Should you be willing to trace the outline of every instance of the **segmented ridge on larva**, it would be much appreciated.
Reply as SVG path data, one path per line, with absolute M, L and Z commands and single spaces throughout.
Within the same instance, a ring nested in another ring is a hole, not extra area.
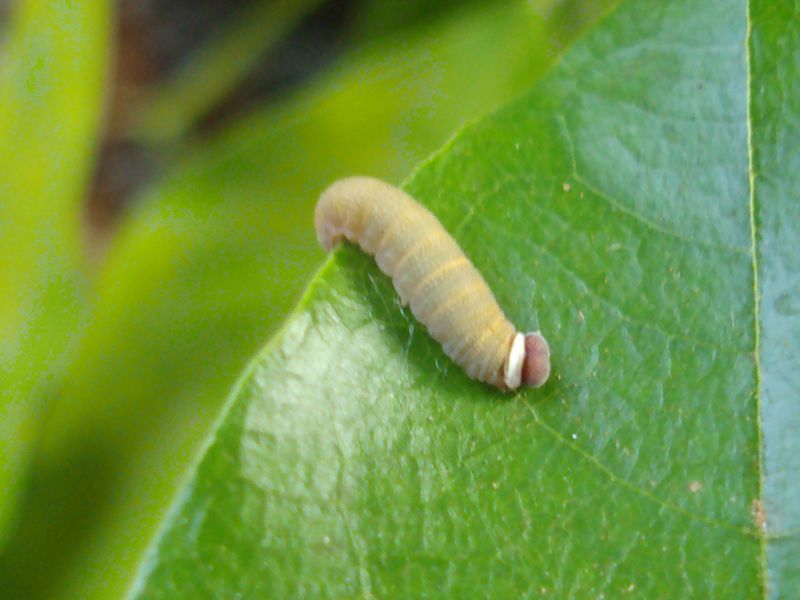
M 463 368 L 469 376 L 504 390 L 514 390 L 521 385 L 537 387 L 546 382 L 550 371 L 549 348 L 545 338 L 538 332 L 522 334 L 507 320 L 483 278 L 434 215 L 403 191 L 377 179 L 368 177 L 352 177 L 335 182 L 322 194 L 316 207 L 315 220 L 318 239 L 325 250 L 329 251 L 343 238 L 358 245 L 366 252 L 374 256 L 380 269 L 391 278 L 403 303 L 409 305 L 415 318 L 425 325 L 433 338 L 441 343 L 446 354 Z

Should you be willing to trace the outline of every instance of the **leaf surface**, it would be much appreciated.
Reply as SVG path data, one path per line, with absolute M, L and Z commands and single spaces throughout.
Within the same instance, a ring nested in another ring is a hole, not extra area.
M 751 199 L 754 244 L 756 249 L 758 330 L 759 412 L 761 427 L 761 500 L 752 507 L 754 515 L 763 532 L 767 589 L 773 598 L 788 598 L 800 593 L 800 439 L 800 371 L 796 368 L 800 346 L 800 144 L 800 81 L 796 76 L 800 68 L 800 7 L 795 4 L 752 0 L 750 6 L 750 29 L 748 53 L 750 71 Z

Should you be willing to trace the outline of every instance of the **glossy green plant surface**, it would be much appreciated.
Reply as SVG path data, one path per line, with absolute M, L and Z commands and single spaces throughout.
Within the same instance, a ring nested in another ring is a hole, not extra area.
M 800 595 L 800 434 L 800 372 L 797 367 L 800 336 L 800 81 L 800 6 L 759 0 L 750 5 L 751 31 L 748 55 L 751 73 L 750 98 L 752 152 L 752 199 L 758 267 L 759 363 L 760 375 L 759 400 L 762 446 L 762 480 L 763 500 L 755 515 L 764 522 L 766 578 L 770 595 L 779 599 Z
M 178 162 L 122 226 L 95 278 L 96 310 L 64 378 L 68 382 L 52 406 L 21 523 L 0 564 L 0 588 L 20 596 L 117 597 L 128 584 L 201 440 L 205 437 L 236 377 L 284 319 L 324 256 L 317 245 L 311 224 L 316 195 L 334 178 L 355 172 L 372 173 L 397 181 L 463 123 L 521 94 L 556 56 L 547 22 L 530 11 L 526 1 L 461 10 L 350 54 L 335 70 L 277 106 L 251 115 Z
M 630 1 L 575 46 L 530 95 L 462 132 L 404 186 L 435 212 L 481 270 L 510 318 L 523 330 L 541 328 L 551 344 L 554 371 L 546 387 L 507 396 L 466 378 L 398 301 L 389 281 L 368 257 L 346 246 L 321 271 L 289 322 L 246 372 L 140 573 L 134 595 L 145 598 L 215 596 L 419 596 L 426 593 L 454 597 L 790 597 L 797 592 L 798 495 L 797 458 L 798 380 L 791 361 L 797 350 L 797 184 L 797 83 L 787 78 L 797 69 L 798 41 L 790 7 L 775 11 L 768 2 L 678 1 L 665 4 Z
M 0 54 L 0 547 L 13 516 L 45 407 L 43 397 L 52 394 L 69 354 L 73 351 L 88 304 L 82 263 L 81 205 L 94 155 L 96 139 L 101 119 L 111 20 L 110 5 L 104 0 L 69 3 L 26 0 L 15 3 L 8 36 Z

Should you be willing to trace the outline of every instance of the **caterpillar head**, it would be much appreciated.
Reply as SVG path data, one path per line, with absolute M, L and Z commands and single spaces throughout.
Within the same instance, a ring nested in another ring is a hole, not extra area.
M 504 382 L 507 388 L 511 390 L 517 389 L 521 385 L 528 387 L 539 387 L 547 381 L 550 371 L 549 347 L 544 337 L 538 331 L 525 334 L 518 333 L 514 336 L 504 370 Z
M 522 367 L 521 381 L 522 385 L 529 387 L 539 387 L 547 381 L 550 373 L 550 353 L 548 344 L 545 338 L 537 331 L 528 333 L 524 337 L 525 358 Z

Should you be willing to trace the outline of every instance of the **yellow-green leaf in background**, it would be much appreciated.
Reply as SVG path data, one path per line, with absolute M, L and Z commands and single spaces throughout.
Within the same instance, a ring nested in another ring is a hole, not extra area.
M 80 336 L 87 305 L 85 279 L 82 269 L 82 226 L 84 193 L 92 170 L 104 99 L 111 16 L 110 3 L 104 0 L 73 2 L 50 2 L 43 0 L 24 0 L 16 3 L 0 62 L 0 545 L 13 515 L 46 406 L 45 396 L 57 393 L 58 376 Z

